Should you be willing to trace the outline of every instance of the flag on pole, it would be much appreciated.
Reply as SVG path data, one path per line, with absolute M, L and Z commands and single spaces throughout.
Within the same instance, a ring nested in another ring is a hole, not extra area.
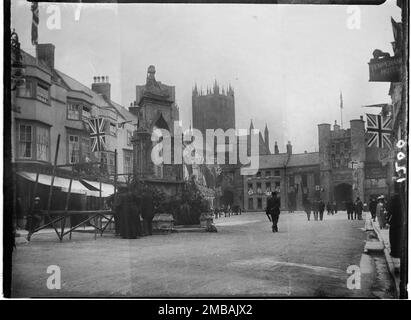
M 370 114 L 366 114 L 367 118 L 367 129 L 368 137 L 367 146 L 370 147 L 375 146 L 379 148 L 383 148 L 386 147 L 391 148 L 392 144 L 390 140 L 392 129 L 392 119 L 389 117 L 384 117 L 380 115 Z
M 343 109 L 343 98 L 341 90 L 340 93 L 340 109 Z
M 32 21 L 31 36 L 31 40 L 33 45 L 37 45 L 38 43 L 38 33 L 39 15 L 38 2 L 33 2 L 31 7 L 32 15 Z
M 90 135 L 92 142 L 91 152 L 102 151 L 106 150 L 105 149 L 105 142 L 106 144 L 104 127 L 105 125 L 105 119 L 103 118 L 93 118 L 88 120 L 89 125 L 91 130 Z

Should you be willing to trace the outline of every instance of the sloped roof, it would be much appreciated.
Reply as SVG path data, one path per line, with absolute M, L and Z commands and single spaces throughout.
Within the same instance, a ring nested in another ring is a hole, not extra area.
M 315 165 L 319 165 L 319 153 L 317 152 L 310 152 L 312 153 L 308 153 L 292 154 L 291 156 L 287 166 L 290 167 L 306 166 Z
M 93 93 L 91 89 L 90 89 L 86 86 L 82 84 L 78 81 L 64 73 L 56 69 L 55 70 L 57 74 L 64 82 L 69 88 L 69 89 L 73 91 L 77 91 L 82 92 L 91 97 L 93 97 Z
M 288 155 L 289 154 L 283 153 L 279 154 L 260 155 L 259 159 L 259 167 L 260 169 L 273 168 L 279 168 L 284 167 L 287 161 Z
M 122 117 L 126 120 L 137 120 L 137 116 L 133 114 L 128 110 L 124 107 L 117 103 L 111 100 L 107 102 L 102 95 L 95 92 L 90 88 L 63 72 L 57 69 L 54 69 L 54 74 L 61 79 L 68 88 L 70 90 L 84 93 L 92 99 L 92 103 L 102 108 L 112 108 Z M 28 65 L 34 65 L 49 73 L 51 72 L 50 68 L 41 61 L 36 58 L 23 50 L 21 50 L 22 58 L 24 63 Z M 168 87 L 160 83 L 159 83 L 161 87 Z
M 137 116 L 132 113 L 124 107 L 117 103 L 113 101 L 111 101 L 112 106 L 116 109 L 119 114 L 126 120 L 137 120 L 138 118 Z
M 313 152 L 311 153 L 307 153 L 293 154 L 289 157 L 287 153 L 273 154 L 265 155 L 261 155 L 259 159 L 259 169 L 277 168 L 281 168 L 285 166 L 290 167 L 294 167 L 315 165 L 319 165 L 319 152 Z

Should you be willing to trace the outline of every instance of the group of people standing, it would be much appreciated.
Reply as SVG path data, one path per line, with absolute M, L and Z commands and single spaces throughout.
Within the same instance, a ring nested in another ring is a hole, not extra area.
M 138 195 L 136 193 L 125 188 L 120 188 L 119 192 L 116 196 L 112 205 L 114 210 L 115 228 L 116 235 L 126 239 L 135 239 L 142 236 L 148 235 L 152 235 L 152 221 L 154 217 L 154 205 L 153 198 L 149 192 Z
M 387 204 L 384 196 L 382 195 L 376 199 L 375 197 L 371 197 L 369 203 L 369 207 L 372 218 L 374 222 L 378 219 L 378 223 L 380 228 L 382 229 L 386 229 L 387 227 L 387 213 L 388 215 L 387 208 Z
M 307 220 L 310 221 L 311 217 L 311 211 L 313 214 L 315 222 L 316 221 L 320 220 L 321 222 L 323 219 L 324 213 L 326 206 L 323 200 L 315 200 L 311 202 L 311 201 L 307 199 L 304 204 L 304 211 L 306 212 L 307 216 Z M 328 203 L 327 206 L 327 210 L 329 215 L 331 211 L 331 208 Z
M 349 220 L 362 220 L 362 213 L 364 209 L 364 205 L 362 201 L 361 201 L 359 197 L 357 197 L 355 201 L 356 202 L 350 201 L 346 201 L 345 203 L 348 219 Z

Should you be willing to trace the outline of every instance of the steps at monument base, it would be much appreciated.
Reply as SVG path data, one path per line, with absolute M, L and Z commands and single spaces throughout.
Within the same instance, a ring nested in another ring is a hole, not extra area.
M 185 226 L 179 225 L 174 227 L 174 231 L 179 233 L 184 232 L 206 232 L 206 229 L 202 227 L 199 226 L 201 225 L 189 225 Z

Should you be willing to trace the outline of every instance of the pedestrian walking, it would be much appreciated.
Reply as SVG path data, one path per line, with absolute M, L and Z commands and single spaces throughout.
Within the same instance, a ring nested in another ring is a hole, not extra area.
M 376 217 L 377 217 L 380 229 L 385 229 L 386 225 L 386 211 L 384 199 L 384 196 L 380 195 L 382 196 L 378 197 L 378 203 L 376 207 Z
M 314 220 L 317 221 L 318 221 L 319 207 L 319 201 L 315 200 L 313 203 L 313 210 Z
M 305 200 L 304 205 L 304 210 L 307 215 L 307 220 L 310 221 L 311 213 L 311 204 L 310 200 L 306 199 L 308 200 Z
M 376 220 L 376 212 L 377 202 L 375 198 L 376 197 L 371 197 L 369 203 L 369 208 L 372 218 L 375 223 Z
M 323 200 L 320 200 L 318 205 L 319 207 L 319 213 L 320 221 L 324 220 L 323 219 L 323 215 L 325 210 L 325 204 Z
M 277 192 L 272 192 L 272 195 L 267 201 L 266 213 L 269 219 L 272 223 L 272 231 L 274 232 L 278 232 L 278 221 L 280 213 L 280 200 L 277 196 Z
M 353 216 L 354 206 L 352 201 L 350 200 L 348 201 L 346 201 L 346 207 L 348 218 L 348 220 L 353 220 Z
M 337 205 L 336 201 L 334 201 L 332 206 L 333 210 L 333 214 L 337 214 Z
M 357 197 L 355 204 L 355 215 L 358 220 L 362 220 L 362 212 L 364 208 L 363 209 L 363 204 L 359 197 Z
M 330 202 L 327 202 L 326 208 L 327 212 L 327 215 L 333 214 L 332 204 L 331 206 Z

